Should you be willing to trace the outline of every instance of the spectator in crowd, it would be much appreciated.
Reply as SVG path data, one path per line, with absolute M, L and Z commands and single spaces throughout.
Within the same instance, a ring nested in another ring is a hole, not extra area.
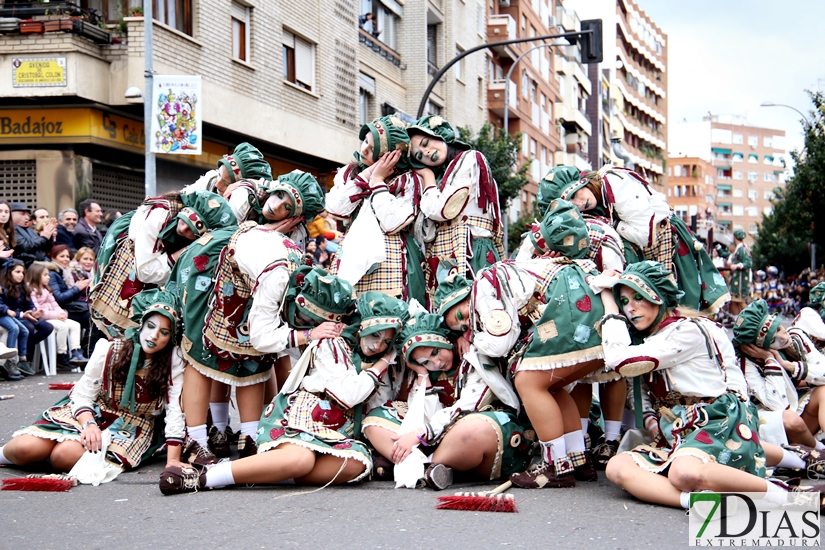
M 100 204 L 88 198 L 79 205 L 79 209 L 82 214 L 82 218 L 78 222 L 75 228 L 73 238 L 74 248 L 79 249 L 85 246 L 91 248 L 96 255 L 99 250 L 103 237 L 97 226 L 101 223 L 103 214 Z
M 45 223 L 49 221 L 49 215 L 48 210 L 42 207 L 36 207 L 32 213 L 32 224 L 42 223 L 41 222 L 45 225 Z
M 11 217 L 11 208 L 8 202 L 0 199 L 0 261 L 4 260 L 10 257 L 14 254 L 14 249 L 16 242 L 14 226 Z
M 58 216 L 58 222 L 57 235 L 55 244 L 62 244 L 68 246 L 70 250 L 74 250 L 73 236 L 73 232 L 78 222 L 78 214 L 76 210 L 72 208 L 68 208 L 61 211 Z
M 329 254 L 327 251 L 327 239 L 322 234 L 315 239 L 316 246 L 315 255 L 315 264 L 324 268 L 328 268 L 330 263 L 329 258 Z
M 43 261 L 53 245 L 53 238 L 56 233 L 57 221 L 52 219 L 45 225 L 42 235 L 38 235 L 30 226 L 30 210 L 25 204 L 18 202 L 11 203 L 12 219 L 15 226 L 15 232 L 16 244 L 14 248 L 14 257 L 19 259 L 27 266 L 36 261 Z
M 377 29 L 377 27 L 374 16 L 374 15 L 371 11 L 359 16 L 359 27 L 365 31 L 370 33 L 372 36 L 377 38 L 381 33 L 382 31 Z
M 52 248 L 50 255 L 51 261 L 47 264 L 50 278 L 49 286 L 58 305 L 68 312 L 68 317 L 81 325 L 81 329 L 85 331 L 91 328 L 91 316 L 87 298 L 91 279 L 82 279 L 76 281 L 71 268 L 71 258 L 68 248 L 64 245 L 57 245 Z
M 25 375 L 33 375 L 34 371 L 31 364 L 30 357 L 38 343 L 46 339 L 54 331 L 54 327 L 41 318 L 44 313 L 36 308 L 24 283 L 25 275 L 25 269 L 23 263 L 18 260 L 13 260 L 11 265 L 6 269 L 0 282 L 2 286 L 0 290 L 1 313 L 7 316 L 1 321 L 6 322 L 10 318 L 14 321 L 18 332 L 13 335 L 14 329 L 9 325 L 1 325 L 9 331 L 11 340 L 17 339 L 19 359 L 16 369 Z M 22 333 L 26 333 L 25 346 L 21 337 Z

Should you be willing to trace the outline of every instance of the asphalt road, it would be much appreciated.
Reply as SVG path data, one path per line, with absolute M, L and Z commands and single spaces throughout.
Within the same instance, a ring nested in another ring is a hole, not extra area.
M 602 478 L 597 483 L 581 483 L 575 489 L 513 490 L 519 510 L 518 514 L 444 511 L 434 509 L 438 493 L 428 490 L 395 489 L 390 482 L 368 482 L 357 486 L 333 487 L 310 493 L 314 488 L 289 486 L 236 488 L 167 497 L 160 494 L 156 483 L 164 463 L 156 460 L 134 472 L 122 473 L 114 482 L 96 487 L 82 485 L 64 493 L 0 491 L 0 548 L 101 548 L 112 549 L 185 547 L 190 548 L 473 548 L 546 548 L 551 546 L 586 548 L 667 548 L 687 546 L 688 518 L 679 510 L 642 504 Z M 64 392 L 48 390 L 47 382 L 79 380 L 79 374 L 61 374 L 48 380 L 41 374 L 18 383 L 0 382 L 0 394 L 15 394 L 14 399 L 0 401 L 0 445 L 8 441 L 16 428 L 31 423 L 41 411 L 61 398 Z M 0 478 L 17 477 L 26 473 L 16 468 L 0 467 Z M 496 484 L 457 485 L 463 490 L 488 490 Z

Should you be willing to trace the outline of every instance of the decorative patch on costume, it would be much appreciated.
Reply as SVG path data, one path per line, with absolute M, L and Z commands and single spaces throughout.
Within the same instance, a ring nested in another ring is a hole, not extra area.
M 453 219 L 460 214 L 466 204 L 469 197 L 469 189 L 463 188 L 455 192 L 446 202 L 442 210 L 442 214 L 445 219 Z
M 229 213 L 225 213 L 221 215 L 220 221 L 223 225 L 223 223 L 228 223 L 230 214 Z
M 298 437 L 302 440 L 308 442 L 314 441 L 314 437 L 312 435 L 305 432 L 300 432 L 299 436 Z
M 554 227 L 562 223 L 563 219 L 561 216 L 559 216 L 552 218 L 552 219 L 549 226 Z
M 747 441 L 752 439 L 752 432 L 749 427 L 742 423 L 738 424 L 736 429 L 738 434 L 743 440 Z
M 764 468 L 766 464 L 766 459 L 762 457 L 755 456 L 754 459 L 754 463 L 756 470 L 760 470 Z
M 582 250 L 589 247 L 589 244 L 587 239 L 585 238 L 581 238 L 578 244 L 578 250 Z
M 224 296 L 232 296 L 235 292 L 233 283 L 229 281 L 227 281 L 222 284 L 221 289 L 221 294 Z
M 522 440 L 522 435 L 518 432 L 514 432 L 511 436 L 509 442 L 510 447 L 513 448 L 517 448 L 520 444 Z
M 195 290 L 202 291 L 206 291 L 210 289 L 211 283 L 211 278 L 203 276 L 198 276 L 195 281 L 195 285 L 194 286 Z
M 220 207 L 220 202 L 215 199 L 211 199 L 207 201 L 207 205 L 208 205 L 210 209 L 212 209 Z
M 190 267 L 186 267 L 181 270 L 179 274 L 179 279 L 180 277 L 181 282 L 185 284 L 188 279 L 191 269 Z
M 562 242 L 563 245 L 567 247 L 571 246 L 574 244 L 575 238 L 573 235 L 568 235 L 566 236 L 565 236 Z
M 343 426 L 346 422 L 346 418 L 343 412 L 338 408 L 334 406 L 327 400 L 319 400 L 311 414 L 313 421 L 321 423 L 325 426 L 335 430 Z
M 274 405 L 275 404 L 272 403 L 268 404 L 264 411 L 264 417 L 268 417 L 270 416 L 274 409 Z
M 503 310 L 493 310 L 484 320 L 484 330 L 493 336 L 502 336 L 509 333 L 512 327 L 512 321 L 509 315 Z
M 592 308 L 592 303 L 589 295 L 585 295 L 584 297 L 574 303 L 578 309 L 583 312 L 590 312 Z
M 576 342 L 584 344 L 587 343 L 590 337 L 592 329 L 588 326 L 583 324 L 579 324 L 576 328 L 574 333 L 573 338 Z M 578 301 L 577 304 L 578 307 Z
M 344 442 L 336 444 L 334 446 L 335 449 L 347 449 L 352 447 L 352 444 L 349 442 Z
M 269 435 L 272 440 L 275 440 L 284 435 L 286 429 L 282 428 L 272 428 L 270 431 Z
M 495 411 L 494 414 L 498 422 L 501 426 L 503 426 L 510 422 L 510 417 L 506 413 L 498 411 Z
M 706 431 L 700 430 L 694 438 L 697 441 L 704 444 L 709 445 L 713 443 L 713 441 L 710 436 Z
M 730 460 L 731 456 L 731 452 L 728 450 L 724 450 L 719 453 L 719 454 L 717 458 L 718 463 L 723 465 L 727 465 Z
M 581 286 L 581 284 L 579 280 L 574 278 L 570 278 L 569 280 L 568 278 L 568 288 L 571 290 L 578 290 Z
M 496 259 L 495 255 L 493 251 L 488 251 L 486 255 L 486 260 L 487 258 L 488 263 L 492 264 L 496 263 Z
M 205 255 L 199 255 L 194 257 L 192 261 L 194 266 L 199 272 L 203 272 L 207 266 L 209 261 L 209 257 Z
M 203 235 L 196 241 L 197 244 L 202 246 L 205 245 L 211 241 L 213 237 L 211 233 L 207 233 Z
M 680 240 L 680 242 L 677 253 L 678 251 L 679 256 L 685 256 L 689 253 L 689 249 L 685 242 L 684 242 Z
M 742 316 L 738 316 L 735 322 L 735 324 L 737 327 L 741 325 L 744 319 Z
M 639 356 L 637 357 L 629 358 L 616 367 L 614 370 L 618 373 L 625 377 L 630 377 L 642 374 L 655 370 L 658 366 L 659 362 L 657 358 L 646 356 Z
M 554 320 L 550 320 L 546 322 L 536 326 L 536 331 L 539 337 L 542 341 L 546 341 L 550 339 L 554 338 L 558 336 L 558 331 Z

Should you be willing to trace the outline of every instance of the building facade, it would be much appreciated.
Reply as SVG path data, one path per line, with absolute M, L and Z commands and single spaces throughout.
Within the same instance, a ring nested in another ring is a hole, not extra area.
M 715 220 L 716 184 L 716 168 L 704 159 L 697 157 L 683 157 L 668 159 L 667 195 L 668 202 L 676 215 L 680 216 L 688 226 L 692 226 L 697 233 L 704 237 Z
M 259 147 L 278 175 L 297 168 L 312 172 L 329 186 L 335 169 L 349 162 L 358 146 L 358 130 L 362 122 L 390 112 L 411 120 L 432 74 L 458 51 L 485 41 L 485 6 L 477 0 L 378 1 L 316 0 L 271 2 L 262 0 L 178 0 L 174 2 L 155 1 L 153 32 L 154 70 L 159 75 L 202 75 L 203 155 L 157 155 L 158 193 L 181 188 L 212 167 L 239 142 L 248 141 Z M 144 135 L 142 98 L 125 98 L 128 88 L 144 89 L 144 31 L 140 0 L 82 0 L 83 14 L 68 10 L 59 1 L 44 5 L 43 13 L 24 16 L 4 12 L 24 20 L 0 36 L 0 70 L 9 76 L 20 59 L 38 59 L 65 67 L 63 81 L 23 87 L 8 78 L 0 79 L 0 196 L 57 211 L 91 196 L 105 208 L 132 209 L 144 198 Z M 458 126 L 479 127 L 487 119 L 485 85 L 476 75 L 484 75 L 484 56 L 470 56 L 435 87 L 427 112 L 439 112 Z M 109 25 L 110 36 L 100 29 L 89 9 L 98 10 Z M 29 33 L 37 24 L 71 17 L 83 23 L 50 24 Z M 375 13 L 374 27 L 361 22 L 366 11 Z

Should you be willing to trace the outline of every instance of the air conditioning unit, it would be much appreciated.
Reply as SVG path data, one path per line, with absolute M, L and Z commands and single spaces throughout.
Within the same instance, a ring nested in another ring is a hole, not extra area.
M 499 0 L 499 6 L 502 7 L 510 7 L 511 3 L 510 4 L 510 0 Z
M 555 15 L 551 15 L 549 16 L 548 17 L 548 28 L 553 29 L 555 28 L 557 24 Z

